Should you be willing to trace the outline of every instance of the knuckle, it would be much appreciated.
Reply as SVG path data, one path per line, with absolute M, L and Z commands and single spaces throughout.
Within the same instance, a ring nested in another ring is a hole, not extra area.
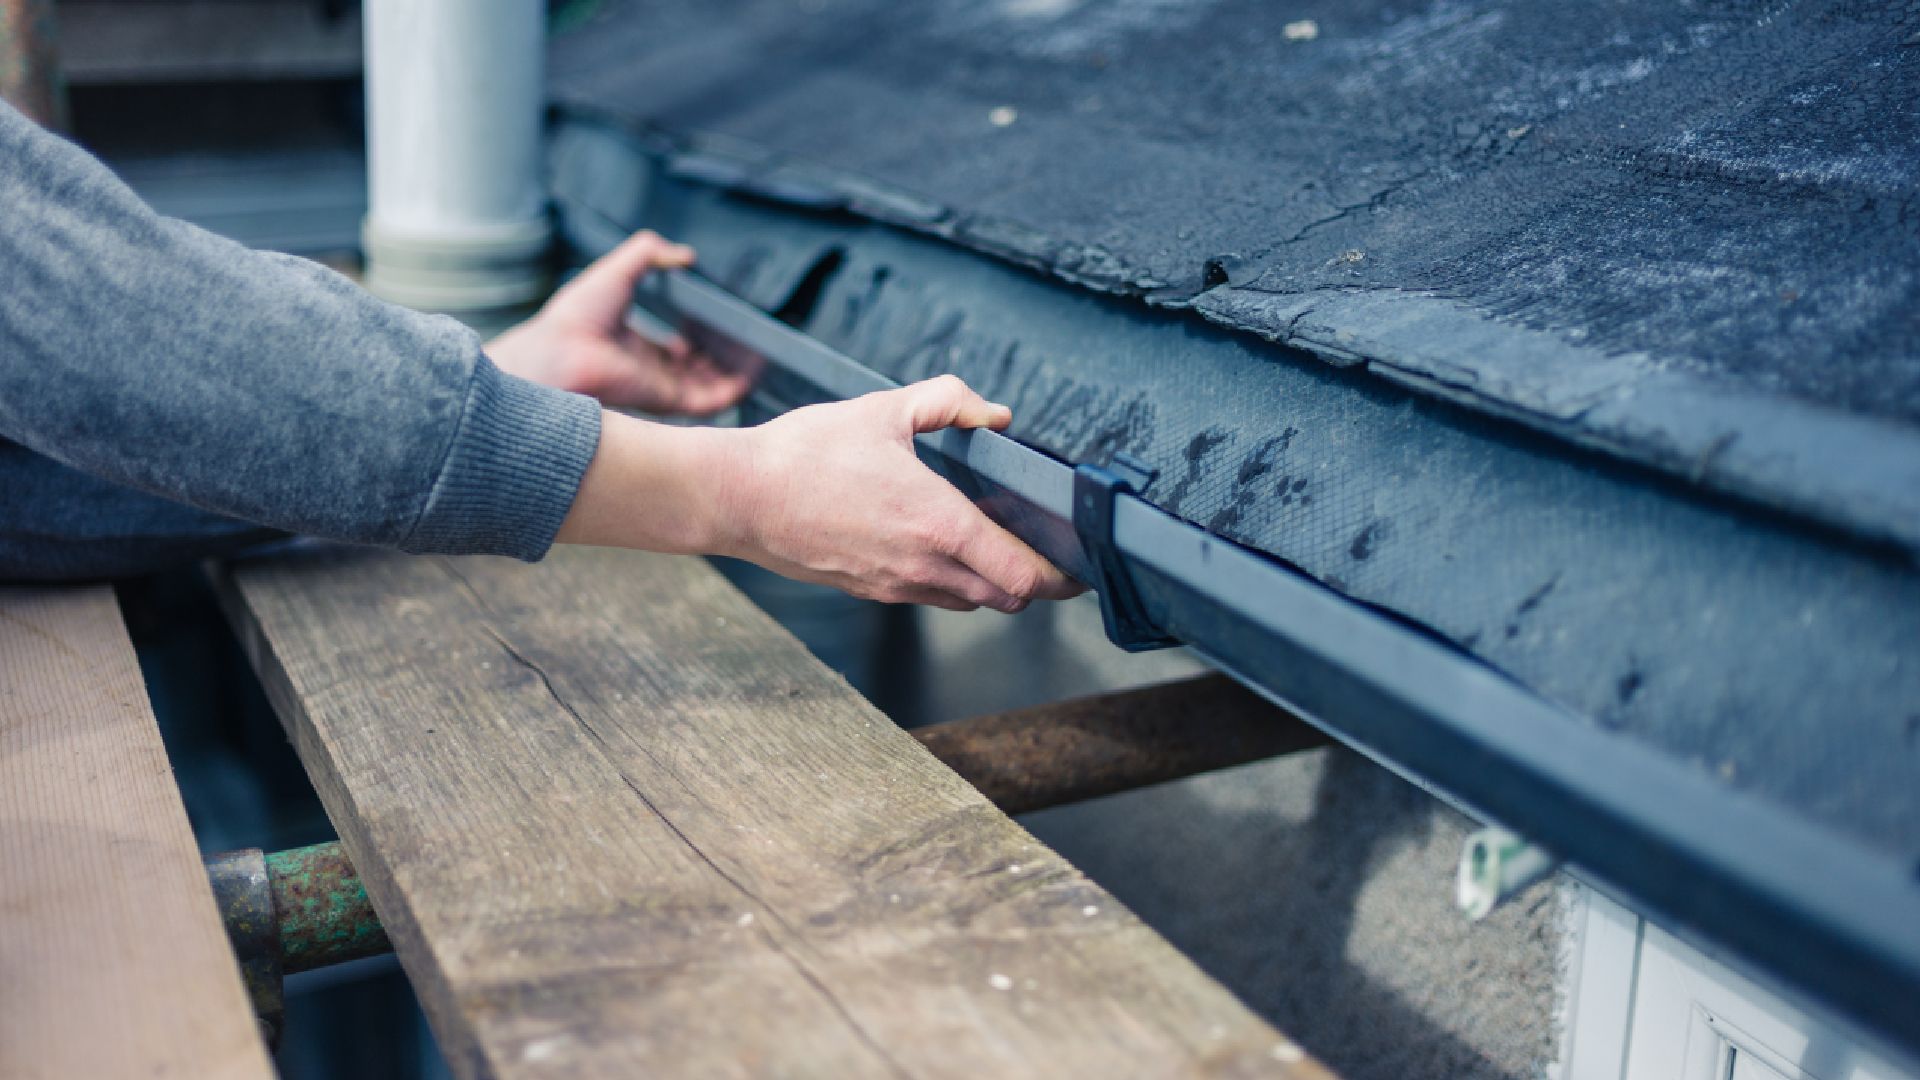
M 1016 613 L 1026 605 L 1025 599 L 1007 593 L 988 582 L 982 581 L 969 588 L 969 598 L 982 605 L 1004 613 Z
M 977 605 L 998 608 L 1002 606 L 1007 599 L 1001 590 L 985 579 L 977 577 L 968 577 L 956 583 L 953 591 L 969 602 Z
M 916 587 L 940 588 L 944 583 L 943 567 L 938 559 L 923 557 L 916 560 L 908 567 L 907 582 Z
M 951 555 L 957 546 L 955 535 L 957 530 L 952 524 L 937 515 L 922 513 L 910 518 L 906 525 L 908 539 L 915 551 L 920 554 Z
M 937 503 L 931 512 L 932 520 L 937 526 L 946 550 L 942 553 L 954 556 L 965 550 L 976 547 L 986 538 L 993 526 L 982 510 L 939 477 L 933 476 L 933 482 L 939 486 Z
M 939 598 L 942 606 L 959 611 L 969 611 L 976 610 L 988 602 L 986 598 L 974 595 L 973 591 L 962 587 L 936 590 L 932 593 Z
M 1023 557 L 1017 571 L 1017 579 L 1023 594 L 1031 596 L 1039 595 L 1047 590 L 1055 574 L 1051 565 L 1029 550 L 1022 550 Z
M 936 522 L 929 526 L 926 541 L 928 549 L 937 554 L 949 558 L 956 557 L 965 546 L 968 538 L 968 531 L 966 527 L 942 522 Z
M 969 598 L 983 605 L 1002 611 L 1009 610 L 1009 605 L 1015 602 L 1016 598 L 1010 596 L 989 583 L 982 582 L 969 589 Z

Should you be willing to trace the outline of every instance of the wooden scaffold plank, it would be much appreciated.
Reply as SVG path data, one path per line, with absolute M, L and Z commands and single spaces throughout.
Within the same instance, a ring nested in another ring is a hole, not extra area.
M 209 886 L 114 595 L 106 586 L 80 589 L 0 589 L 0 1078 L 267 1077 L 273 1073 Z
M 700 560 L 573 549 L 531 567 L 500 559 L 417 558 L 324 549 L 229 566 L 219 578 L 224 599 L 458 1071 L 467 1076 L 892 1076 L 1327 1075 L 1223 988 L 864 701 Z

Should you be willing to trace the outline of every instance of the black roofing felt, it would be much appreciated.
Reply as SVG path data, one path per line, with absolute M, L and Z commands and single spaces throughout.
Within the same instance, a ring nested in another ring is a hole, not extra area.
M 800 192 L 822 185 L 866 209 L 1104 290 L 1134 293 L 1405 381 L 1727 490 L 1920 551 L 1920 6 L 1876 0 L 1746 3 L 1339 0 L 1006 0 L 968 5 L 932 0 L 654 0 L 621 3 L 559 43 L 553 72 L 558 98 L 691 133 L 734 137 L 698 165 Z
M 1909 551 L 1852 542 L 1836 524 L 1908 543 L 1920 529 L 1920 335 L 1911 301 L 1920 285 L 1920 214 L 1911 189 L 1920 137 L 1912 90 L 1920 48 L 1859 49 L 1854 66 L 1879 72 L 1880 127 L 1819 157 L 1783 137 L 1766 151 L 1802 162 L 1794 181 L 1678 164 L 1679 150 L 1624 152 L 1595 116 L 1611 99 L 1680 100 L 1661 80 L 1709 80 L 1745 107 L 1692 105 L 1688 131 L 1754 122 L 1781 93 L 1738 96 L 1745 55 L 1800 39 L 1807 56 L 1772 68 L 1776 83 L 1811 86 L 1818 57 L 1901 31 L 1836 16 L 1717 14 L 1653 3 L 1536 13 L 1530 3 L 1409 6 L 1393 19 L 1377 5 L 1003 3 L 963 14 L 940 4 L 658 3 L 611 12 L 556 50 L 560 99 L 678 133 L 627 138 L 595 123 L 565 124 L 555 149 L 555 188 L 570 239 L 590 253 L 645 225 L 695 242 L 709 274 L 772 310 L 832 252 L 804 329 L 901 381 L 953 370 L 1016 410 L 1014 436 L 1069 461 L 1100 460 L 1125 448 L 1162 470 L 1147 498 L 1173 514 L 1278 557 L 1349 596 L 1419 624 L 1607 729 L 1693 763 L 1719 781 L 1787 805 L 1903 861 L 1920 860 L 1920 577 Z M 1704 480 L 1827 522 L 1818 528 L 1699 491 Z M 1469 139 L 1431 117 L 1451 107 L 1479 110 L 1482 134 Z M 1225 327 L 1070 284 L 1193 306 Z M 1065 279 L 1050 284 L 961 247 L 1019 260 Z M 1312 41 L 1287 41 L 1286 21 L 1316 19 Z M 1245 326 L 1260 325 L 1309 353 L 1261 342 Z M 1529 35 L 1553 40 L 1529 60 L 1511 54 Z M 1338 181 L 1341 217 L 1310 193 Z M 1429 175 L 1394 182 L 1393 169 L 1423 161 Z M 824 203 L 855 215 L 795 212 Z M 1663 475 L 1607 458 L 1657 462 Z

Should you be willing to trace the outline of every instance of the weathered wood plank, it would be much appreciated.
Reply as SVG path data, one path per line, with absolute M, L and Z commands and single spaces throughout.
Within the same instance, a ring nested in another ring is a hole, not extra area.
M 230 567 L 220 582 L 226 602 L 457 1068 L 464 1075 L 906 1076 L 1326 1075 L 1185 958 L 879 714 L 699 560 L 571 549 L 534 568 L 496 559 L 414 559 L 359 552 L 310 552 Z
M 109 588 L 69 590 L 0 589 L 0 1078 L 264 1077 L 273 1075 L 214 902 L 117 604 Z

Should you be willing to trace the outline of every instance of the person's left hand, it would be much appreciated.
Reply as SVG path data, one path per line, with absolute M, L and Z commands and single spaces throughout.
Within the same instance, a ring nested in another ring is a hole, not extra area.
M 708 416 L 739 402 L 751 387 L 753 372 L 730 370 L 694 349 L 678 335 L 664 345 L 655 344 L 630 327 L 626 321 L 635 286 L 648 272 L 690 266 L 696 258 L 692 249 L 643 230 L 592 264 L 553 296 L 536 315 L 491 341 L 485 351 L 503 371 L 549 386 L 594 397 L 607 406 L 638 409 L 660 415 Z

